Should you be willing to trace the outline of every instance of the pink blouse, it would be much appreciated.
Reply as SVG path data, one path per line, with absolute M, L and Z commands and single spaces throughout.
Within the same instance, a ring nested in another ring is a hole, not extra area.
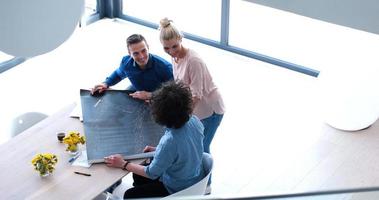
M 187 55 L 176 63 L 174 59 L 172 60 L 173 66 L 173 72 L 175 80 L 179 80 L 181 81 L 190 87 L 193 97 L 200 99 L 197 103 L 194 109 L 194 113 L 199 119 L 203 119 L 211 116 L 214 112 L 218 114 L 224 114 L 225 110 L 223 100 L 215 84 L 214 83 L 205 63 L 194 50 L 188 49 Z

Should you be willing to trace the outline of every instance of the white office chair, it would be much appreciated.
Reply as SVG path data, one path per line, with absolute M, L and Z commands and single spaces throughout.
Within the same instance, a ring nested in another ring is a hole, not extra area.
M 207 153 L 203 153 L 202 161 L 203 171 L 205 172 L 206 176 L 198 182 L 191 186 L 185 189 L 175 193 L 163 198 L 164 199 L 172 199 L 172 198 L 176 199 L 187 196 L 201 196 L 206 194 L 207 186 L 210 186 L 209 180 L 213 166 L 213 159 L 211 155 Z M 121 197 L 113 194 L 107 193 L 103 193 L 99 195 L 93 200 L 119 200 L 123 198 Z M 145 198 L 148 199 L 162 199 L 160 198 Z
M 94 200 L 120 200 L 124 199 L 120 197 L 107 192 L 104 192 L 102 193 L 93 199 Z
M 206 175 L 204 178 L 197 183 L 185 189 L 170 195 L 164 198 L 165 199 L 175 198 L 179 197 L 190 196 L 194 196 L 205 195 L 206 193 L 207 186 L 211 186 L 210 185 L 209 181 L 213 166 L 213 159 L 211 155 L 207 153 L 203 153 L 202 161 L 203 169 Z
M 10 133 L 11 133 L 11 137 L 13 137 L 20 133 L 29 128 L 35 124 L 49 116 L 47 115 L 42 113 L 36 112 L 27 112 L 23 114 L 19 116 L 18 116 L 12 120 L 11 124 L 11 128 Z

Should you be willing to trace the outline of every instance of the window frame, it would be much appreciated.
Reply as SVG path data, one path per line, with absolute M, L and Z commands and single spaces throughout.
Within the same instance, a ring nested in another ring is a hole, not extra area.
M 318 77 L 320 71 L 315 69 L 297 64 L 259 53 L 246 49 L 235 46 L 229 45 L 229 29 L 230 7 L 230 0 L 221 0 L 221 15 L 220 24 L 221 22 L 220 39 L 217 41 L 192 34 L 187 32 L 183 32 L 185 38 L 205 44 L 211 46 L 231 52 L 244 56 L 258 60 L 278 66 L 298 72 L 314 77 Z M 118 3 L 113 3 L 115 16 L 121 19 L 144 26 L 156 29 L 158 28 L 158 24 L 142 19 L 123 13 L 123 0 L 112 0 Z

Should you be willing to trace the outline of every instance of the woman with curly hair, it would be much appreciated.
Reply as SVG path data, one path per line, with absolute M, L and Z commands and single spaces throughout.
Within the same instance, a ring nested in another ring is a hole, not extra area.
M 184 189 L 200 181 L 205 175 L 202 169 L 203 141 L 203 131 L 204 127 L 198 118 L 192 114 L 192 96 L 189 88 L 184 83 L 167 82 L 161 88 L 154 92 L 151 99 L 151 107 L 153 118 L 157 123 L 165 126 L 166 130 L 156 147 L 146 146 L 144 152 L 155 151 L 154 160 L 147 166 L 131 163 L 123 159 L 121 155 L 110 155 L 104 159 L 108 166 L 121 168 L 134 173 L 134 187 L 127 190 L 124 195 L 124 198 L 155 197 L 159 197 L 166 196 Z

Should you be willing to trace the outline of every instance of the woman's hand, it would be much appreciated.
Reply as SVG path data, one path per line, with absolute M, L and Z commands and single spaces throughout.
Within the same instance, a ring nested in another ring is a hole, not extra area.
M 156 149 L 156 147 L 150 146 L 146 146 L 143 151 L 144 153 L 149 152 L 155 151 Z
M 147 100 L 151 99 L 152 95 L 152 93 L 151 92 L 143 91 L 137 91 L 135 92 L 130 94 L 131 97 L 142 100 Z
M 107 166 L 112 167 L 119 168 L 123 168 L 123 167 L 127 161 L 124 160 L 122 156 L 123 155 L 117 154 L 113 155 L 111 155 L 107 157 L 104 158 L 104 160 Z
M 119 168 L 123 169 L 126 163 L 127 163 L 120 154 L 114 154 L 116 155 L 111 155 L 107 157 L 104 158 L 104 160 L 107 166 L 112 167 Z M 127 166 L 127 169 L 125 168 L 127 170 L 130 172 L 135 173 L 141 176 L 143 176 L 147 178 L 149 178 L 146 174 L 144 170 L 144 166 L 140 165 L 141 164 L 136 164 L 129 162 Z

